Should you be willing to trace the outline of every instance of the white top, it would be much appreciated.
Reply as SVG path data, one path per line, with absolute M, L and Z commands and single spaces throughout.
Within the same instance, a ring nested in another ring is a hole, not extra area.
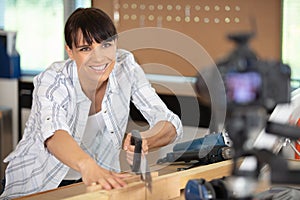
M 92 150 L 88 148 L 93 146 L 93 142 L 96 137 L 101 137 L 101 135 L 103 135 L 105 123 L 102 115 L 102 111 L 101 111 L 97 113 L 88 117 L 88 118 L 84 134 L 82 140 L 81 144 L 80 146 L 84 149 L 89 150 L 87 151 L 92 152 Z M 71 168 L 70 168 L 64 179 L 65 180 L 77 180 L 81 178 L 81 174 L 75 170 Z

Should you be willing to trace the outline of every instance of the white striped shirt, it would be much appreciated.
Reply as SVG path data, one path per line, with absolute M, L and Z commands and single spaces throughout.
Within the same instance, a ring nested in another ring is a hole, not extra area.
M 86 97 L 81 88 L 78 77 L 76 63 L 70 59 L 66 61 L 53 63 L 50 67 L 34 78 L 34 83 L 33 102 L 30 115 L 22 138 L 17 147 L 4 161 L 9 162 L 5 175 L 6 181 L 5 190 L 1 196 L 7 198 L 13 198 L 56 188 L 65 176 L 69 168 L 58 160 L 45 148 L 44 143 L 46 139 L 53 135 L 55 131 L 60 129 L 69 132 L 78 144 L 80 144 L 83 136 L 91 104 L 91 101 Z M 108 85 L 102 103 L 103 118 L 105 123 L 104 131 L 105 139 L 109 145 L 102 145 L 101 141 L 101 137 L 95 139 L 93 157 L 102 167 L 112 170 L 118 171 L 119 169 L 111 168 L 110 162 L 119 162 L 118 154 L 122 146 L 122 142 L 126 129 L 129 116 L 130 100 L 138 108 L 152 128 L 158 121 L 165 120 L 170 121 L 176 129 L 177 133 L 177 138 L 182 136 L 182 125 L 179 117 L 169 110 L 155 92 L 146 78 L 142 69 L 135 61 L 133 56 L 130 52 L 123 50 L 117 50 L 117 56 L 115 66 L 109 77 Z

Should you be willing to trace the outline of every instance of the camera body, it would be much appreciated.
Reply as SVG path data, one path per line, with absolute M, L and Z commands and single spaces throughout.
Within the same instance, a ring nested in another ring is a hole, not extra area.
M 227 105 L 229 110 L 237 109 L 241 107 L 257 106 L 265 108 L 267 111 L 271 111 L 278 103 L 290 103 L 290 81 L 291 71 L 289 66 L 278 61 L 268 61 L 259 59 L 256 55 L 248 46 L 248 40 L 253 36 L 250 34 L 238 34 L 236 35 L 229 35 L 229 39 L 233 40 L 237 44 L 237 48 L 232 52 L 226 60 L 217 64 L 219 70 L 224 82 L 226 93 Z
M 291 94 L 290 81 L 291 71 L 289 66 L 279 61 L 271 61 L 260 59 L 257 56 L 248 46 L 248 41 L 255 35 L 252 33 L 240 33 L 228 35 L 229 39 L 235 42 L 236 47 L 225 59 L 216 64 L 224 84 L 226 99 L 226 113 L 225 128 L 232 142 L 232 146 L 234 151 L 233 158 L 234 163 L 232 171 L 232 175 L 230 181 L 222 182 L 224 186 L 228 186 L 234 194 L 235 199 L 251 199 L 251 193 L 255 187 L 245 190 L 240 188 L 241 182 L 250 183 L 255 186 L 259 176 L 259 172 L 263 164 L 273 161 L 273 154 L 270 153 L 265 155 L 262 150 L 256 150 L 253 145 L 255 137 L 266 125 L 267 118 L 267 114 L 273 110 L 277 104 L 286 103 L 290 102 Z M 240 170 L 236 162 L 240 157 L 253 156 L 257 158 L 256 168 L 249 171 Z M 196 84 L 196 89 L 200 96 L 209 96 L 207 87 L 202 76 L 198 76 Z M 195 184 L 210 188 L 208 194 L 212 194 L 216 187 L 209 187 L 203 182 L 190 182 L 189 188 Z M 208 196 L 200 199 L 215 199 Z M 214 80 L 212 75 L 211 78 L 206 80 Z M 204 73 L 215 75 L 213 72 L 209 73 Z M 279 163 L 285 163 L 280 160 Z
M 236 108 L 250 106 L 261 106 L 269 111 L 275 107 L 279 103 L 286 103 L 290 102 L 289 88 L 290 86 L 290 69 L 288 65 L 279 62 L 261 61 L 256 61 L 242 68 L 236 65 L 240 63 L 229 63 L 231 66 L 220 66 L 220 70 L 223 67 L 222 74 L 225 86 L 227 99 L 227 105 L 230 110 Z

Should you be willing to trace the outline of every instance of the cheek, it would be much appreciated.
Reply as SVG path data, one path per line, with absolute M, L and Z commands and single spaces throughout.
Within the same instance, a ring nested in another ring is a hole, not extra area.
M 116 58 L 116 47 L 111 48 L 107 53 L 107 56 L 109 59 L 114 61 Z
M 112 71 L 114 67 L 115 63 L 115 61 L 111 62 L 105 73 L 105 74 L 108 78 L 109 75 Z
M 85 67 L 83 66 L 86 65 L 87 63 L 87 58 L 83 56 L 77 56 L 75 59 L 75 61 L 77 65 L 78 69 L 79 68 Z
M 109 77 L 109 76 L 112 71 L 114 67 L 115 61 L 113 61 L 108 67 L 103 75 L 102 74 L 98 80 L 100 82 L 106 81 Z

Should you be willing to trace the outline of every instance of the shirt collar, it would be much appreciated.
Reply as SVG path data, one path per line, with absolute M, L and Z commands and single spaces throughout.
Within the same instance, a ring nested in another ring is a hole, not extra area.
M 117 77 L 119 65 L 116 63 L 110 75 L 109 74 L 109 78 L 108 91 L 111 93 L 118 93 L 119 89 L 118 91 L 119 86 L 118 84 Z

